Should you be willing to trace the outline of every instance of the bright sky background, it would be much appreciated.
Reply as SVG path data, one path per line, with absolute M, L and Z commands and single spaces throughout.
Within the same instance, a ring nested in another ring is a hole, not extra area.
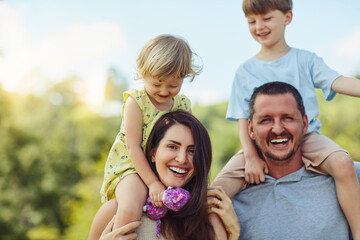
M 241 8 L 242 0 L 81 0 L 18 0 L 0 1 L 0 80 L 2 87 L 9 91 L 41 93 L 47 85 L 46 81 L 59 81 L 71 75 L 77 75 L 84 79 L 83 89 L 87 94 L 87 101 L 94 105 L 99 104 L 102 98 L 107 69 L 111 66 L 115 67 L 128 78 L 130 86 L 134 86 L 135 59 L 145 42 L 157 35 L 167 33 L 183 36 L 187 40 L 194 51 L 203 59 L 204 71 L 191 83 L 186 81 L 182 90 L 195 104 L 210 104 L 228 100 L 235 70 L 242 62 L 256 54 L 260 47 L 250 36 L 245 18 Z M 328 65 L 344 75 L 360 74 L 360 0 L 294 0 L 293 21 L 286 29 L 286 40 L 290 46 L 310 50 L 322 57 Z

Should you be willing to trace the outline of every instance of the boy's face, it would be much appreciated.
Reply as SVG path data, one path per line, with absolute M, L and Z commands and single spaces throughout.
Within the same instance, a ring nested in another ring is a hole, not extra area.
M 292 10 L 289 11 L 285 14 L 278 10 L 272 10 L 265 14 L 253 15 L 249 15 L 246 17 L 248 22 L 249 30 L 253 38 L 263 46 L 263 47 L 270 48 L 274 47 L 280 44 L 285 42 L 284 33 L 285 35 L 285 26 L 291 22 L 292 16 Z

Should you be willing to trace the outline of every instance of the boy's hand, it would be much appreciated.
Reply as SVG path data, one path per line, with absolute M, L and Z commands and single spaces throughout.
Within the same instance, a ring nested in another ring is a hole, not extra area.
M 245 159 L 245 181 L 252 184 L 254 183 L 258 184 L 265 181 L 265 176 L 268 172 L 268 167 L 266 163 L 261 158 L 257 156 L 253 156 L 253 157 Z
M 163 194 L 166 189 L 164 185 L 159 181 L 158 181 L 151 183 L 149 186 L 149 194 L 151 201 L 152 205 L 156 207 L 161 207 L 163 206 L 162 199 Z

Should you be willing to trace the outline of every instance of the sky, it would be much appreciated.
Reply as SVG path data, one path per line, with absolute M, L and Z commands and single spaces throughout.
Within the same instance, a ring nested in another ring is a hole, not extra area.
M 81 88 L 85 95 L 85 100 L 93 107 L 99 106 L 103 98 L 104 87 L 108 68 L 113 66 L 126 77 L 131 88 L 137 84 L 134 78 L 136 67 L 135 61 L 143 45 L 152 38 L 160 34 L 171 34 L 185 38 L 191 47 L 201 58 L 203 65 L 203 72 L 191 82 L 185 80 L 181 92 L 189 97 L 194 104 L 208 105 L 228 100 L 235 71 L 240 64 L 257 53 L 261 46 L 251 38 L 241 6 L 242 0 L 108 0 L 14 0 L 8 1 L 0 0 L 0 83 L 5 90 L 14 92 L 40 94 L 53 82 L 58 82 L 70 76 L 77 76 L 83 79 Z M 360 4 L 359 0 L 293 0 L 293 20 L 286 30 L 286 41 L 291 46 L 311 51 L 322 57 L 329 66 L 346 76 L 353 76 L 360 73 Z

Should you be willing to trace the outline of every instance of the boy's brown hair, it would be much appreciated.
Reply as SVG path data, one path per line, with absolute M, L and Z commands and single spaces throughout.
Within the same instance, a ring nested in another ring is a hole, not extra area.
M 242 5 L 245 16 L 254 15 L 265 14 L 270 11 L 277 10 L 278 10 L 284 13 L 284 14 L 291 10 L 293 5 L 291 0 L 243 0 L 243 5 Z

